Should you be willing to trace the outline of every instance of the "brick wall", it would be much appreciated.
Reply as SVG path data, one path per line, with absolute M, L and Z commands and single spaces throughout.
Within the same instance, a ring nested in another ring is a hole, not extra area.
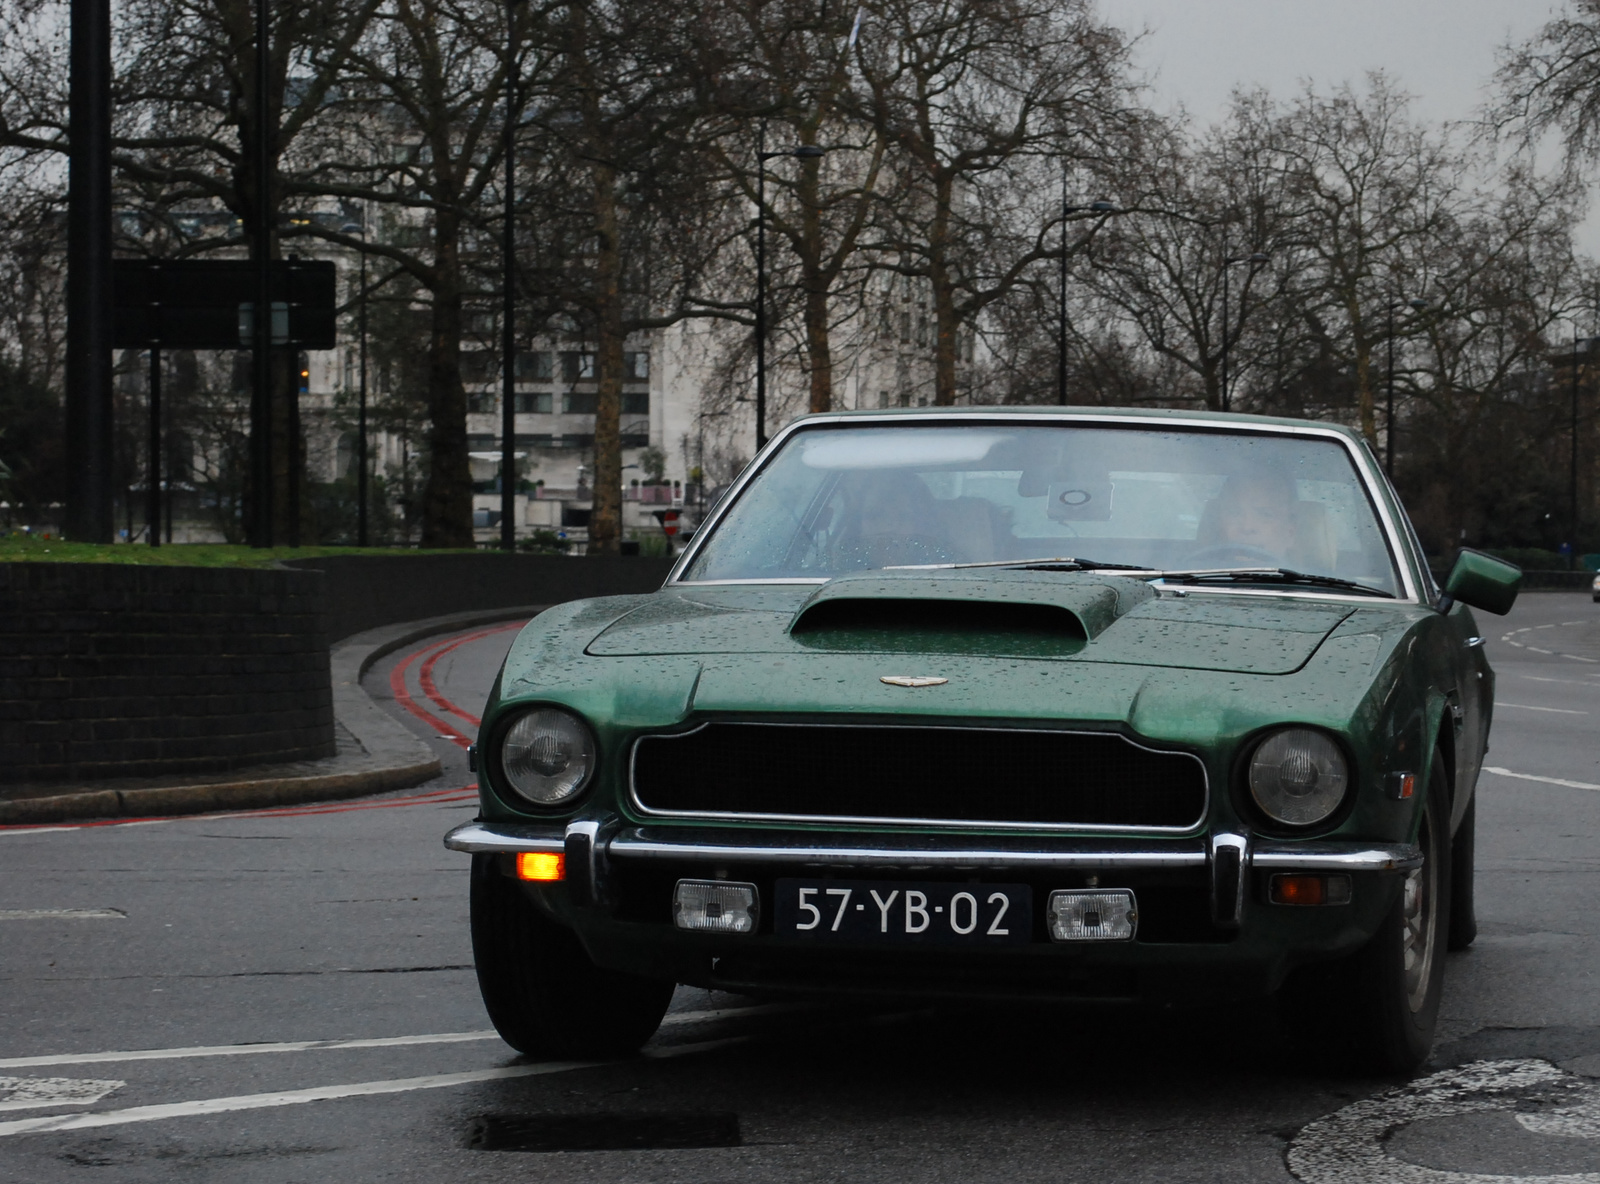
M 0 563 L 0 784 L 225 771 L 250 765 L 328 756 L 334 753 L 334 729 L 324 608 L 324 575 L 317 571 L 185 568 L 104 564 Z
M 549 605 L 582 598 L 653 591 L 662 584 L 673 562 L 665 558 L 609 556 L 572 557 L 488 552 L 474 554 L 411 552 L 394 554 L 321 556 L 287 561 L 292 568 L 325 572 L 327 579 L 325 603 L 329 638 L 333 641 L 386 624 L 423 619 L 462 611 L 540 604 Z

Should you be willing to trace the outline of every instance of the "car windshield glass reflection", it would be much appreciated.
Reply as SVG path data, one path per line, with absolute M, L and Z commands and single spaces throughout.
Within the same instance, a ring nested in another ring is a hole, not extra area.
M 923 564 L 990 563 L 1050 556 L 1088 556 L 1099 562 L 1163 569 L 1266 567 L 1339 578 L 1397 594 L 1395 565 L 1368 495 L 1344 446 L 1324 438 L 1219 432 L 1150 430 L 1072 425 L 986 425 L 822 426 L 797 431 L 744 489 L 682 576 L 688 580 L 823 578 L 854 571 Z

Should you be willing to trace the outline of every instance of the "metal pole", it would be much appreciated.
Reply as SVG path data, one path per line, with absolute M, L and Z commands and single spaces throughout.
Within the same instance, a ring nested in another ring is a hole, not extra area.
M 110 544 L 114 533 L 112 474 L 112 413 L 110 113 L 111 43 L 109 0 L 72 0 L 70 15 L 70 127 L 65 440 L 68 468 L 64 529 L 69 539 Z
M 301 478 L 302 458 L 300 420 L 300 392 L 302 379 L 308 379 L 309 360 L 301 360 L 303 355 L 296 353 L 294 370 L 290 378 L 286 441 L 288 544 L 292 549 L 301 546 Z
M 502 441 L 500 474 L 501 496 L 501 547 L 508 552 L 515 548 L 515 523 L 514 519 L 516 476 L 515 436 L 515 325 L 514 156 L 515 146 L 514 123 L 517 111 L 518 49 L 517 45 L 516 0 L 507 0 L 508 38 L 506 109 L 503 133 L 503 150 L 505 158 L 504 229 L 502 252 L 502 390 L 501 429 Z
M 362 208 L 362 247 L 360 259 L 359 354 L 358 434 L 357 451 L 358 477 L 358 522 L 357 543 L 363 547 L 369 545 L 368 505 L 367 349 L 367 219 L 369 210 Z
M 252 506 L 251 546 L 272 547 L 274 542 L 271 361 L 270 354 L 272 341 L 270 271 L 272 207 L 271 196 L 271 147 L 269 143 L 268 96 L 269 35 L 268 0 L 256 0 L 254 117 L 256 138 L 256 195 L 254 247 L 257 267 L 253 325 L 253 378 L 251 428 Z
M 756 360 L 756 444 L 758 451 L 766 442 L 765 421 L 766 403 L 765 351 L 766 347 L 765 316 L 765 208 L 764 195 L 765 145 L 766 121 L 760 123 L 758 143 L 758 189 L 757 296 L 755 314 Z
M 149 351 L 147 491 L 147 529 L 149 545 L 160 546 L 161 508 L 161 352 L 159 347 L 151 347 Z
M 1395 303 L 1390 301 L 1387 312 L 1387 380 L 1386 413 L 1385 466 L 1386 475 L 1393 481 L 1394 443 L 1394 315 Z
M 1578 330 L 1574 324 L 1570 425 L 1569 522 L 1570 526 L 1569 539 L 1570 552 L 1569 567 L 1576 571 L 1578 563 L 1578 505 L 1577 488 L 1578 466 L 1578 412 L 1580 376 L 1578 354 Z
M 1225 412 L 1229 410 L 1228 372 L 1229 350 L 1229 264 L 1225 261 L 1223 268 L 1222 315 L 1222 332 L 1220 409 Z
M 1067 280 L 1068 276 L 1067 253 L 1068 171 L 1063 166 L 1061 204 L 1062 223 L 1061 238 L 1061 256 L 1059 269 L 1057 358 L 1057 404 L 1064 406 L 1068 404 L 1067 385 Z

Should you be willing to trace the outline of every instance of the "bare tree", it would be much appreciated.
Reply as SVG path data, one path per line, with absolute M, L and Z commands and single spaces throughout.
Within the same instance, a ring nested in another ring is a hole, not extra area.
M 1041 0 L 872 0 L 858 47 L 862 114 L 896 150 L 895 202 L 884 206 L 877 246 L 885 268 L 926 280 L 934 312 L 935 401 L 942 406 L 955 402 L 958 331 L 1022 280 L 1036 262 L 1060 256 L 1057 180 L 1067 163 L 1104 164 L 1130 121 L 1131 89 L 1125 73 L 1127 44 L 1118 32 L 1100 22 L 1087 2 L 1046 3 Z
M 735 133 L 716 144 L 717 155 L 740 197 L 753 205 L 759 198 L 758 173 L 765 170 L 766 209 L 757 211 L 786 250 L 769 255 L 768 274 L 777 277 L 789 271 L 782 260 L 793 260 L 797 273 L 809 411 L 831 410 L 835 364 L 834 328 L 860 313 L 861 237 L 879 200 L 886 141 L 874 125 L 852 118 L 852 43 L 857 30 L 857 11 L 847 6 L 817 6 L 804 0 L 743 0 L 736 6 L 741 25 L 738 45 L 749 58 L 736 64 L 748 79 L 748 92 L 726 112 L 736 118 Z M 796 148 L 825 150 L 828 156 L 775 165 L 759 159 L 762 148 L 787 154 Z M 837 308 L 842 282 L 854 278 L 854 299 Z M 749 128 L 758 119 L 765 136 L 753 139 Z
M 397 284 L 414 292 L 427 309 L 425 402 L 428 410 L 427 475 L 420 504 L 421 544 L 426 547 L 472 547 L 471 490 L 461 352 L 466 304 L 479 292 L 475 251 L 496 259 L 500 245 L 492 229 L 500 191 L 508 44 L 526 43 L 543 10 L 530 4 L 506 5 L 489 0 L 384 0 L 366 35 L 347 52 L 340 95 L 330 103 L 340 112 L 319 152 L 307 158 L 294 181 L 299 192 L 387 209 L 392 232 L 366 241 L 343 229 L 309 221 L 300 231 L 385 260 L 393 270 L 374 276 L 375 285 Z M 517 64 L 536 78 L 542 66 L 536 54 Z M 508 11 L 519 27 L 514 38 L 506 24 Z
M 687 318 L 741 315 L 745 305 L 705 295 L 703 282 L 726 247 L 737 240 L 725 193 L 716 192 L 709 144 L 725 131 L 717 114 L 728 105 L 719 88 L 727 76 L 729 25 L 715 4 L 694 12 L 643 1 L 572 0 L 554 5 L 531 33 L 549 62 L 547 80 L 530 98 L 530 151 L 536 163 L 527 201 L 533 242 L 529 281 L 595 345 L 597 392 L 594 447 L 594 499 L 588 538 L 591 552 L 616 552 L 621 533 L 621 396 L 625 344 L 629 334 L 665 327 Z
M 1499 93 L 1487 112 L 1492 127 L 1531 147 L 1551 131 L 1561 136 L 1569 166 L 1590 165 L 1600 158 L 1600 0 L 1569 0 L 1567 10 L 1526 41 L 1502 49 L 1495 78 Z

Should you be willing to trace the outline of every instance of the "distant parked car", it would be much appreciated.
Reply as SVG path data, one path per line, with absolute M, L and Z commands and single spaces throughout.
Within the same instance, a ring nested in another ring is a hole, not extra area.
M 1413 1069 L 1431 1049 L 1447 950 L 1473 941 L 1474 788 L 1490 728 L 1494 681 L 1470 607 L 1508 612 L 1522 573 L 1491 556 L 1464 550 L 1440 592 L 1395 493 L 1360 435 L 1327 424 L 1196 413 L 973 408 L 830 414 L 801 419 L 778 434 L 715 505 L 659 592 L 562 604 L 531 621 L 510 649 L 478 733 L 481 816 L 446 837 L 451 849 L 473 853 L 471 916 L 477 971 L 490 1018 L 509 1044 L 527 1053 L 584 1057 L 634 1049 L 654 1032 L 677 982 L 746 993 L 1136 999 L 1159 1003 L 1278 994 L 1281 1014 L 1387 1070 Z
M 1600 602 L 1600 575 L 1596 575 L 1592 583 L 1592 599 L 1597 602 Z

